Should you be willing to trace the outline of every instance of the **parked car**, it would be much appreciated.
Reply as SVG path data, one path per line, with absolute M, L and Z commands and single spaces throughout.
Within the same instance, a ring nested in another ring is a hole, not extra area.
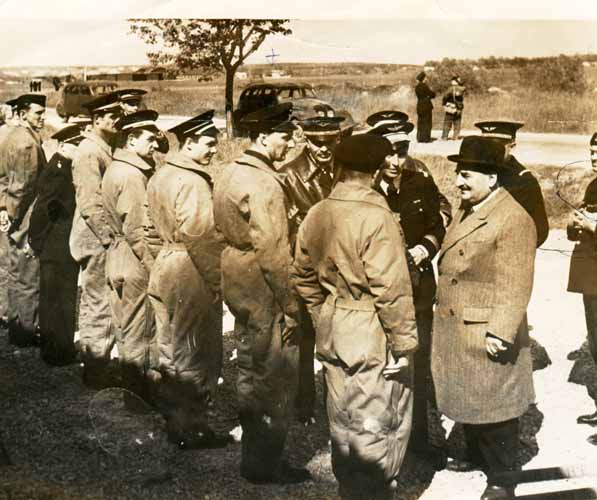
M 233 124 L 237 135 L 242 134 L 243 130 L 240 121 L 247 114 L 268 107 L 287 102 L 293 103 L 293 116 L 300 120 L 314 116 L 318 114 L 314 108 L 317 105 L 329 105 L 328 103 L 318 98 L 311 85 L 305 83 L 289 82 L 285 82 L 267 83 L 258 83 L 248 85 L 240 94 L 237 107 L 233 114 Z
M 93 99 L 100 95 L 109 93 L 114 91 L 118 88 L 118 84 L 114 82 L 108 81 L 88 82 L 90 81 L 77 81 L 66 84 L 59 91 L 59 99 L 56 108 L 58 114 L 66 123 L 71 116 L 88 115 L 88 110 L 82 106 Z

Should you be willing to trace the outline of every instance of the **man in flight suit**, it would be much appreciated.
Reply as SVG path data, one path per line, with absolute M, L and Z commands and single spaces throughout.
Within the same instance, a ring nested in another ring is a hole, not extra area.
M 7 131 L 0 150 L 0 225 L 8 226 L 9 252 L 8 285 L 8 327 L 9 339 L 12 344 L 22 347 L 33 345 L 36 341 L 36 330 L 38 326 L 39 288 L 39 263 L 29 245 L 28 238 L 29 224 L 34 201 L 37 195 L 38 178 L 46 164 L 46 158 L 42 147 L 39 133 L 44 126 L 46 96 L 37 94 L 25 94 L 16 99 L 16 107 L 20 120 Z

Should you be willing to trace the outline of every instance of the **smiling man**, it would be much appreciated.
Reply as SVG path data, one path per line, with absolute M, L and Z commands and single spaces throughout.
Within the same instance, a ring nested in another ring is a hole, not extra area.
M 534 401 L 531 358 L 526 311 L 532 289 L 537 236 L 535 225 L 529 215 L 500 184 L 500 177 L 507 172 L 508 166 L 504 163 L 505 147 L 489 138 L 470 136 L 463 139 L 459 155 L 452 155 L 447 158 L 457 163 L 456 184 L 461 196 L 461 206 L 446 234 L 438 260 L 439 280 L 432 341 L 432 360 L 431 365 L 439 411 L 454 421 L 464 424 L 468 455 L 466 460 L 451 460 L 447 466 L 448 470 L 459 472 L 481 469 L 485 471 L 488 483 L 481 500 L 510 499 L 515 486 L 499 475 L 516 469 L 519 428 L 518 419 Z
M 44 120 L 46 99 L 45 95 L 25 94 L 13 101 L 20 119 L 7 131 L 0 149 L 0 227 L 7 228 L 9 245 L 8 288 L 8 330 L 10 342 L 21 347 L 29 346 L 35 343 L 36 329 L 38 325 L 39 290 L 39 263 L 29 245 L 28 236 L 31 213 L 38 188 L 38 178 L 46 164 L 40 133 L 44 126 Z

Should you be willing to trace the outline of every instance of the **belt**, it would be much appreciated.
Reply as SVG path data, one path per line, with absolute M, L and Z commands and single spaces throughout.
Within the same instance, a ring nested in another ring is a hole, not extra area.
M 363 311 L 370 312 L 376 312 L 374 300 L 371 298 L 366 298 L 358 300 L 352 299 L 343 298 L 331 295 L 325 301 L 330 302 L 337 308 L 342 309 Z

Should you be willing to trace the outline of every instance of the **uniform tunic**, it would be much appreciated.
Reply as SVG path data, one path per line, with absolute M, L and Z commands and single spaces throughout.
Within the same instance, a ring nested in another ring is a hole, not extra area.
M 83 354 L 91 359 L 107 360 L 114 343 L 114 334 L 111 324 L 109 298 L 109 289 L 106 282 L 105 266 L 106 250 L 112 240 L 112 232 L 108 224 L 102 201 L 101 188 L 102 178 L 112 159 L 112 151 L 110 145 L 93 132 L 89 132 L 79 146 L 73 159 L 72 167 L 76 198 L 76 206 L 69 243 L 72 256 L 81 265 L 81 292 L 79 310 L 79 325 L 80 343 Z
M 317 356 L 324 365 L 327 390 L 327 407 L 332 443 L 332 466 L 340 485 L 341 496 L 348 497 L 365 489 L 372 498 L 385 491 L 387 486 L 398 474 L 405 452 L 411 429 L 412 395 L 412 381 L 408 375 L 401 381 L 384 379 L 382 372 L 391 356 L 390 350 L 407 355 L 418 347 L 411 285 L 405 254 L 405 246 L 399 226 L 383 197 L 371 189 L 353 183 L 340 181 L 328 198 L 312 208 L 299 231 L 295 256 L 294 277 L 297 289 L 307 304 L 316 328 Z
M 455 421 L 468 424 L 484 424 L 508 421 L 523 414 L 534 400 L 531 357 L 526 312 L 532 289 L 536 243 L 536 231 L 532 219 L 504 189 L 500 188 L 491 198 L 461 221 L 465 212 L 459 210 L 447 232 L 438 261 L 439 280 L 432 341 L 432 371 L 439 411 Z M 487 356 L 485 336 L 487 332 L 511 344 L 511 348 L 496 360 Z
M 220 297 L 220 261 L 224 243 L 223 238 L 216 229 L 214 221 L 211 178 L 203 167 L 180 153 L 172 153 L 167 157 L 165 165 L 159 169 L 149 182 L 147 188 L 148 211 L 152 226 L 147 227 L 146 238 L 149 246 L 156 259 L 150 273 L 149 296 L 155 312 L 159 353 L 158 366 L 163 375 L 161 392 L 165 395 L 165 410 L 169 428 L 183 433 L 189 431 L 205 432 L 207 425 L 207 405 L 214 400 L 222 365 L 222 303 Z
M 116 149 L 112 163 L 108 166 L 102 181 L 102 199 L 107 221 L 114 238 L 107 252 L 106 261 L 106 276 L 110 292 L 110 301 L 111 315 L 118 344 L 120 362 L 125 367 L 133 367 L 140 373 L 149 368 L 149 347 L 153 337 L 152 327 L 153 323 L 147 292 L 148 281 L 153 259 L 144 240 L 144 207 L 147 183 L 153 172 L 153 166 L 134 153 L 121 149 Z
M 9 233 L 9 245 L 10 263 L 8 277 L 8 307 L 9 333 L 12 342 L 23 346 L 31 342 L 38 322 L 39 290 L 39 260 L 25 253 L 28 243 L 29 223 L 34 200 L 37 194 L 39 175 L 47 163 L 39 135 L 22 122 L 9 129 L 0 149 L 0 209 L 6 208 L 12 224 Z
M 279 461 L 284 445 L 297 378 L 298 349 L 296 345 L 283 344 L 281 337 L 286 315 L 298 321 L 298 304 L 289 276 L 292 261 L 288 236 L 288 214 L 283 182 L 270 161 L 262 155 L 249 150 L 237 161 L 225 167 L 214 186 L 214 213 L 216 224 L 226 239 L 226 246 L 222 254 L 222 286 L 224 299 L 235 318 L 235 334 L 237 338 L 239 371 L 237 387 L 240 419 L 243 430 L 241 472 L 257 477 L 271 474 Z

